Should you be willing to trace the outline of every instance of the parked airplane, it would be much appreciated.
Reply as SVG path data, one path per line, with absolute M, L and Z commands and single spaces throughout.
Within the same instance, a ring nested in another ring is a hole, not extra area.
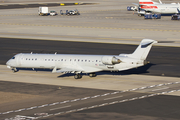
M 155 2 L 151 0 L 139 0 L 139 8 L 138 13 L 141 14 L 145 14 L 146 11 L 147 12 L 157 13 L 166 14 L 175 14 L 180 13 L 180 6 L 179 2 L 177 5 L 176 3 L 166 4 L 163 3 L 159 0 L 159 4 L 158 2 Z M 143 12 L 144 10 L 145 12 Z
M 104 71 L 121 71 L 139 67 L 144 65 L 145 63 L 146 65 L 146 58 L 151 48 L 154 43 L 157 43 L 157 41 L 149 39 L 143 39 L 140 44 L 132 54 L 128 54 L 110 55 L 90 55 L 60 54 L 41 54 L 27 53 L 23 53 L 17 54 L 9 60 L 8 60 L 6 64 L 8 68 L 12 69 L 15 72 L 17 72 L 17 68 L 39 68 L 52 69 L 52 73 L 75 73 L 74 79 L 78 79 L 82 78 L 81 72 L 82 73 L 89 73 L 90 78 L 91 77 L 95 77 L 96 76 L 95 72 Z

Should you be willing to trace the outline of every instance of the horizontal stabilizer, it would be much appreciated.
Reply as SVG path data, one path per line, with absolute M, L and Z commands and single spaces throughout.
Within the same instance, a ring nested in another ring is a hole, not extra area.
M 174 43 L 176 41 L 158 41 L 158 43 Z

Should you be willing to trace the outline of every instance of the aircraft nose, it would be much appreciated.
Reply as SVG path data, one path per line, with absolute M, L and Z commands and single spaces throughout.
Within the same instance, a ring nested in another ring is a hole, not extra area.
M 11 61 L 12 60 L 9 60 L 6 62 L 7 68 L 11 68 L 11 63 L 10 65 Z

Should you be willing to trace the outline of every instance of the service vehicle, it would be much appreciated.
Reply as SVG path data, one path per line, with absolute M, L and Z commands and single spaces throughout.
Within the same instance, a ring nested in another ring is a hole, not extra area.
M 79 11 L 76 9 L 74 10 L 66 11 L 66 15 L 80 15 Z
M 44 15 L 48 15 L 48 7 L 39 7 L 38 14 L 42 16 Z
M 53 16 L 57 15 L 57 12 L 55 11 L 50 11 L 50 15 Z

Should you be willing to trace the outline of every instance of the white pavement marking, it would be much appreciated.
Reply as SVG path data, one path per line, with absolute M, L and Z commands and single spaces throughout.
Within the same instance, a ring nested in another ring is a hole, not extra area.
M 83 100 L 91 98 L 95 98 L 100 96 L 104 96 L 112 94 L 120 93 L 129 92 L 127 91 L 137 90 L 137 89 L 139 90 L 149 88 L 160 86 L 174 84 L 179 84 L 180 82 L 173 82 L 171 83 L 167 83 L 155 85 L 147 86 L 138 88 L 130 89 L 131 90 L 117 91 L 112 93 L 108 93 L 101 95 L 97 95 L 90 97 L 81 98 L 72 100 L 67 100 L 62 102 L 58 102 L 49 104 L 41 105 L 42 106 L 37 106 L 26 108 L 21 109 L 17 110 L 14 110 L 1 113 L 0 114 L 8 114 L 14 112 L 19 112 L 24 110 L 28 110 L 32 109 L 37 108 L 48 106 L 50 106 L 58 104 L 63 104 L 68 102 L 72 102 L 80 100 Z M 149 97 L 162 94 L 171 93 L 171 92 L 180 91 L 180 89 L 178 90 L 173 90 L 165 92 L 158 93 L 142 96 L 137 99 L 146 98 L 144 97 Z M 131 99 L 127 99 L 119 101 L 119 102 L 123 102 L 135 99 L 133 98 Z M 93 108 L 99 106 L 97 105 L 96 106 L 92 106 L 88 108 Z M 157 89 L 154 91 L 159 90 L 161 90 L 166 89 L 168 88 L 164 88 L 162 89 Z M 62 112 L 58 113 L 56 114 L 59 114 L 64 113 Z M 109 99 L 108 97 L 107 99 Z M 113 101 L 112 103 L 114 103 Z
M 129 99 L 130 100 L 135 100 L 139 98 L 137 97 Z
M 110 94 L 111 93 L 107 93 L 100 96 L 105 96 Z
M 67 105 L 69 106 L 65 106 L 56 108 L 50 109 L 50 111 L 60 109 L 71 107 L 71 105 Z
M 79 111 L 87 109 L 87 107 L 82 108 L 76 110 Z
M 38 108 L 44 107 L 50 105 L 48 104 L 43 104 L 45 105 L 38 106 Z M 33 108 L 32 107 L 32 109 L 33 109 Z
M 119 98 L 124 96 L 117 96 L 115 97 L 114 97 L 103 99 L 106 100 L 114 99 Z
M 102 95 L 96 95 L 90 98 L 95 98 L 100 96 Z
M 89 109 L 94 108 L 98 106 L 99 105 L 95 105 L 93 106 L 87 108 Z
M 163 87 L 165 88 L 161 88 L 152 90 L 153 91 L 157 91 L 167 89 L 170 87 Z
M 110 94 L 116 94 L 120 92 L 118 91 L 114 92 Z M 101 96 L 102 96 L 102 95 L 101 94 Z
M 81 99 L 75 99 L 73 100 L 70 101 L 73 102 L 80 100 Z
M 115 101 L 108 104 L 114 104 L 119 102 L 117 101 Z
M 100 105 L 98 106 L 104 106 L 108 104 L 109 103 L 104 103 Z
M 60 103 L 61 102 L 58 102 L 54 103 L 48 105 L 50 106 L 55 105 Z
M 81 100 L 89 99 L 91 97 L 83 97 L 85 98 L 81 98 Z

